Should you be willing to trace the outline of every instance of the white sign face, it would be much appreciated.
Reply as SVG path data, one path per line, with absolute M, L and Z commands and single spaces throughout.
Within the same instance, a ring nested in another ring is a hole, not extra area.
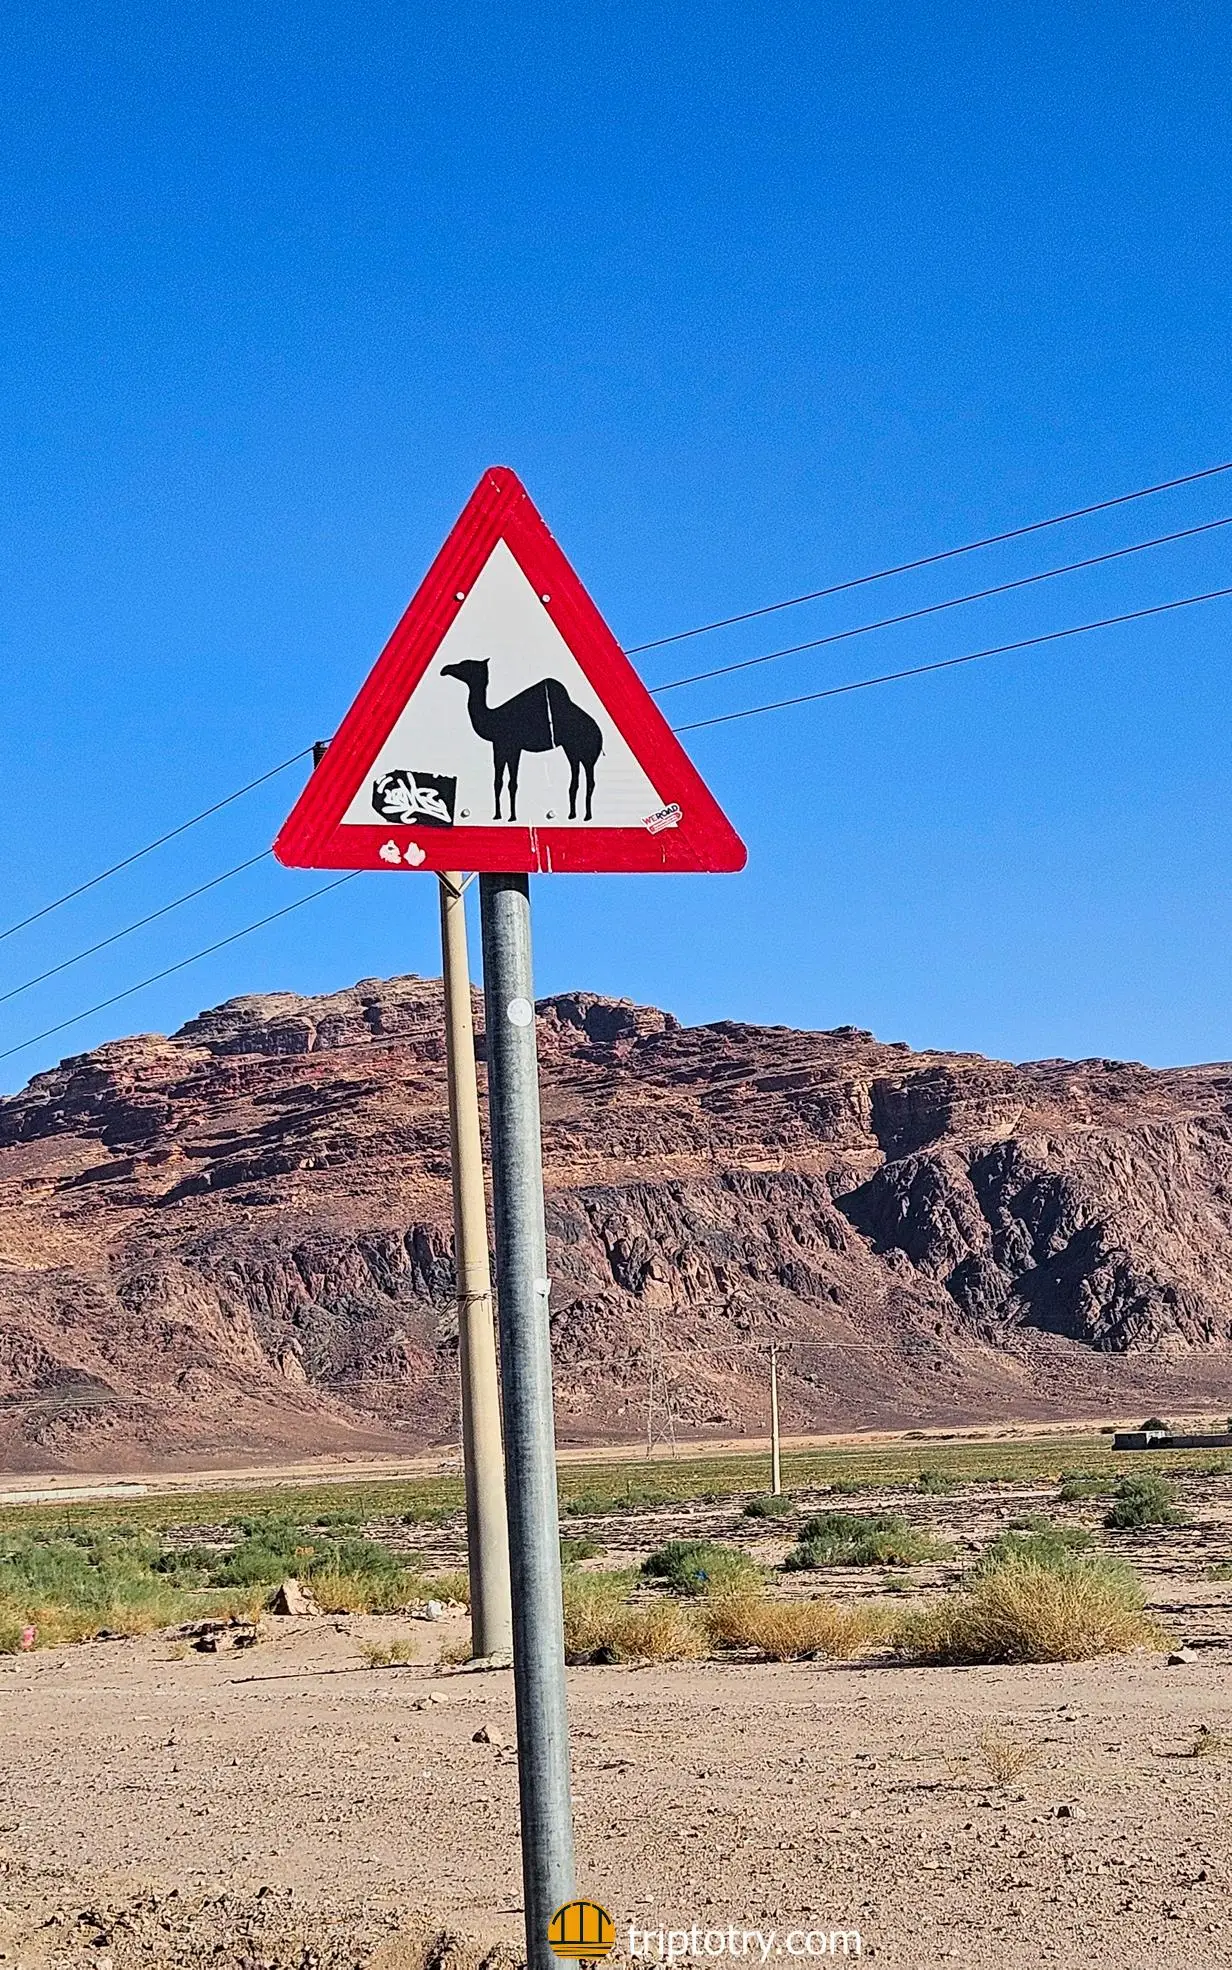
M 508 546 L 499 539 L 341 820 L 343 826 L 413 825 L 417 828 L 476 826 L 646 828 L 648 818 L 664 811 L 664 803 L 617 729 Z

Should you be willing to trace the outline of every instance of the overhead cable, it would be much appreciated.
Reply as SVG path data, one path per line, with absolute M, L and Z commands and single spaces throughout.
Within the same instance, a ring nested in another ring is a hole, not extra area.
M 1232 596 L 1232 588 L 1223 588 L 1146 608 L 946 659 L 934 661 L 699 720 L 672 728 L 678 734 L 736 721 L 774 711 L 798 706 L 900 680 L 961 666 L 992 657 L 1050 643 L 1096 630 L 1140 620 L 1207 602 Z
M 961 606 L 1028 587 L 1074 572 L 1080 571 L 1151 549 L 1232 525 L 1232 515 L 1174 533 L 1168 534 L 1019 578 L 893 616 L 858 625 L 748 659 L 737 661 L 649 688 L 653 697 L 679 688 L 728 675 L 797 654 L 808 652 L 879 630 L 908 623 Z
M 628 655 L 638 654 L 849 591 L 862 586 L 927 567 L 995 545 L 1007 543 L 1053 527 L 1222 474 L 1232 469 L 1230 461 L 1095 503 L 874 572 L 655 639 L 626 649 Z
M 0 1005 L 5 1003 L 152 923 L 268 858 L 270 850 L 263 851 L 173 900 L 167 904 L 0 995 Z
M 0 932 L 0 942 L 15 934 L 90 890 L 192 828 L 280 774 L 299 761 L 311 755 L 312 747 L 306 747 L 188 819 L 34 912 Z
M 66 1029 L 229 946 L 273 922 L 317 900 L 355 878 L 361 872 L 353 870 L 329 883 L 168 967 L 19 1043 L 0 1052 L 0 1061 Z

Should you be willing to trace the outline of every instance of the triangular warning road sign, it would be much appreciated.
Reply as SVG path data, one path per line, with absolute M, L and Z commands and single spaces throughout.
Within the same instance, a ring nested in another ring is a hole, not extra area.
M 277 838 L 274 853 L 287 866 L 525 872 L 716 872 L 742 869 L 747 852 L 687 757 L 511 469 L 486 471 Z

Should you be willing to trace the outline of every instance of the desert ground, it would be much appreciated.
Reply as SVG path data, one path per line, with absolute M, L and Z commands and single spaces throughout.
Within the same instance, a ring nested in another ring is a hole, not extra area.
M 1117 1536 L 1184 1659 L 1158 1648 L 1076 1664 L 965 1668 L 906 1667 L 875 1651 L 857 1662 L 720 1660 L 569 1669 L 580 1887 L 613 1910 L 624 1956 L 630 1923 L 641 1929 L 800 1929 L 859 1933 L 862 1958 L 902 1970 L 949 1962 L 989 1970 L 1052 1964 L 1106 1970 L 1212 1970 L 1232 1957 L 1232 1694 L 1228 1680 L 1232 1584 L 1221 1579 L 1232 1530 L 1232 1473 L 1211 1463 L 1176 1477 L 1186 1522 Z M 465 1615 L 431 1621 L 395 1614 L 262 1618 L 257 1645 L 203 1653 L 165 1633 L 0 1656 L 0 1827 L 5 1875 L 0 1962 L 6 1970 L 161 1970 L 173 1964 L 289 1970 L 439 1966 L 517 1958 L 521 1922 L 512 1677 L 440 1661 L 463 1653 Z M 1098 1529 L 1098 1500 L 1057 1507 L 1055 1477 L 972 1479 L 941 1497 L 889 1485 L 860 1497 L 860 1510 L 893 1509 L 952 1543 L 953 1557 L 912 1571 L 907 1598 L 943 1589 L 988 1539 L 1020 1517 L 1045 1513 Z M 791 1533 L 744 1516 L 739 1498 L 709 1496 L 614 1511 L 575 1509 L 563 1528 L 602 1548 L 586 1566 L 629 1565 L 674 1536 L 702 1536 L 741 1545 L 768 1566 L 783 1556 Z M 458 1513 L 395 1534 L 432 1566 L 458 1565 L 464 1533 Z M 831 1568 L 789 1589 L 858 1600 L 885 1591 L 880 1569 Z M 410 1650 L 410 1662 L 372 1665 L 395 1642 Z

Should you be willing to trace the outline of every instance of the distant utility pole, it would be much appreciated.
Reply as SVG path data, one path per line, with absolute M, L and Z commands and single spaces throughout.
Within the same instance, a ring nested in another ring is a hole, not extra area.
M 770 1400 L 771 1422 L 771 1494 L 777 1496 L 782 1494 L 777 1359 L 776 1346 L 771 1342 L 770 1351 Z
M 487 1212 L 478 1101 L 473 1023 L 462 874 L 446 871 L 439 878 L 452 1177 L 464 1469 L 473 1653 L 477 1658 L 510 1653 L 512 1642 L 509 1554 L 499 1397 L 489 1263 Z
M 648 1354 L 646 1455 L 648 1460 L 653 1458 L 655 1447 L 660 1443 L 668 1444 L 673 1459 L 677 1454 L 673 1388 L 669 1371 L 661 1354 L 658 1318 L 652 1307 L 648 1312 Z

